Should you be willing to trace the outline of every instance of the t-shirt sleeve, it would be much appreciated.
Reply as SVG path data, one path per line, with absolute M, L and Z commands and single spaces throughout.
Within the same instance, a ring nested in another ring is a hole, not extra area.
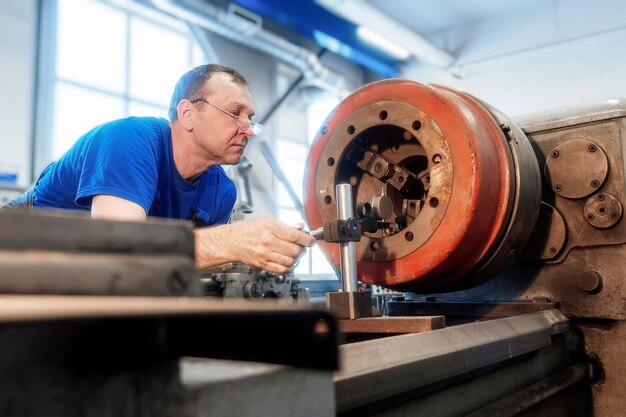
M 93 197 L 102 194 L 111 195 L 131 201 L 140 205 L 148 213 L 155 195 L 158 178 L 158 155 L 154 131 L 150 126 L 131 119 L 124 119 L 101 126 L 88 147 L 82 156 L 81 165 L 81 172 L 76 197 L 76 204 L 89 208 Z

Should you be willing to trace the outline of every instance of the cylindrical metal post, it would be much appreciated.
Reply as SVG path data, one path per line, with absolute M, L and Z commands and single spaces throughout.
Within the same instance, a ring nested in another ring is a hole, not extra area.
M 354 242 L 344 242 L 340 244 L 340 264 L 342 279 L 342 287 L 344 292 L 356 292 L 358 288 L 356 269 L 356 259 Z M 352 188 L 350 184 L 337 184 L 335 189 L 337 206 L 337 214 L 339 220 L 344 220 L 354 216 L 354 208 L 352 200 Z

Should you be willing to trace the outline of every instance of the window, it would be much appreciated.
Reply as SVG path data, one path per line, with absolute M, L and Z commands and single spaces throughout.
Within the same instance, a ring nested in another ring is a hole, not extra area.
M 56 76 L 59 81 L 68 81 L 91 88 L 95 88 L 118 94 L 123 94 L 125 90 L 126 56 L 125 52 L 127 39 L 127 14 L 111 7 L 93 0 L 89 0 L 77 2 L 70 0 L 58 0 L 57 29 L 57 55 Z
M 43 131 L 52 132 L 51 138 L 40 135 L 39 140 L 51 142 L 37 148 L 45 150 L 42 155 L 38 155 L 39 166 L 45 166 L 63 154 L 83 133 L 101 123 L 130 115 L 166 117 L 172 90 L 180 75 L 190 68 L 201 63 L 202 54 L 186 27 L 179 22 L 160 17 L 158 23 L 148 17 L 104 1 L 92 0 L 57 0 L 51 30 L 56 30 L 55 36 L 49 36 L 57 41 L 50 47 L 57 52 L 53 59 L 56 63 L 48 70 L 53 72 L 51 90 L 47 93 L 53 110 Z
M 55 92 L 53 139 L 53 159 L 57 159 L 84 133 L 90 129 L 109 120 L 125 117 L 124 101 L 118 97 L 110 94 L 106 94 L 87 88 L 62 81 L 56 83 Z
M 281 168 L 285 172 L 291 186 L 300 200 L 303 201 L 303 185 L 304 169 L 310 146 L 324 120 L 337 104 L 339 99 L 316 90 L 316 94 L 304 94 L 299 97 L 298 101 L 307 103 L 300 108 L 291 106 L 281 111 L 281 116 L 278 140 L 275 147 Z M 319 248 L 315 246 L 307 250 L 307 254 L 301 259 L 295 270 L 295 274 L 300 276 L 315 274 L 335 275 L 333 268 Z M 279 183 L 277 196 L 278 210 L 278 217 L 288 224 L 292 224 L 304 221 L 298 212 L 289 194 L 283 185 Z M 295 138 L 289 137 L 289 133 L 302 131 L 302 125 L 306 126 L 307 138 Z M 289 126 L 293 124 L 300 126 Z

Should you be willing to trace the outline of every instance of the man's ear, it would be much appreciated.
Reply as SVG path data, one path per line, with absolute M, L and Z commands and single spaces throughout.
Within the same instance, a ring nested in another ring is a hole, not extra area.
M 177 108 L 178 119 L 180 123 L 186 130 L 191 131 L 193 128 L 193 121 L 192 117 L 194 106 L 189 100 L 183 99 L 178 103 Z

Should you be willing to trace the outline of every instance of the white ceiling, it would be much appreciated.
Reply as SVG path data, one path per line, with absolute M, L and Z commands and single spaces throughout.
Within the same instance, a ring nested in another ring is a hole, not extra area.
M 407 27 L 424 36 L 428 37 L 442 31 L 460 27 L 476 21 L 482 20 L 495 16 L 506 16 L 531 7 L 541 7 L 550 6 L 551 0 L 410 0 L 365 0 L 370 4 Z
M 614 31 L 626 29 L 626 2 L 619 0 L 419 0 L 363 0 L 404 26 L 425 38 L 437 46 L 449 52 L 457 58 L 457 63 L 480 60 L 604 34 Z
M 452 65 L 435 67 L 427 55 L 416 54 L 403 68 L 402 76 L 422 82 L 448 85 L 468 91 L 512 115 L 615 97 L 626 97 L 626 1 L 620 0 L 333 0 L 361 2 L 376 9 L 455 58 Z

